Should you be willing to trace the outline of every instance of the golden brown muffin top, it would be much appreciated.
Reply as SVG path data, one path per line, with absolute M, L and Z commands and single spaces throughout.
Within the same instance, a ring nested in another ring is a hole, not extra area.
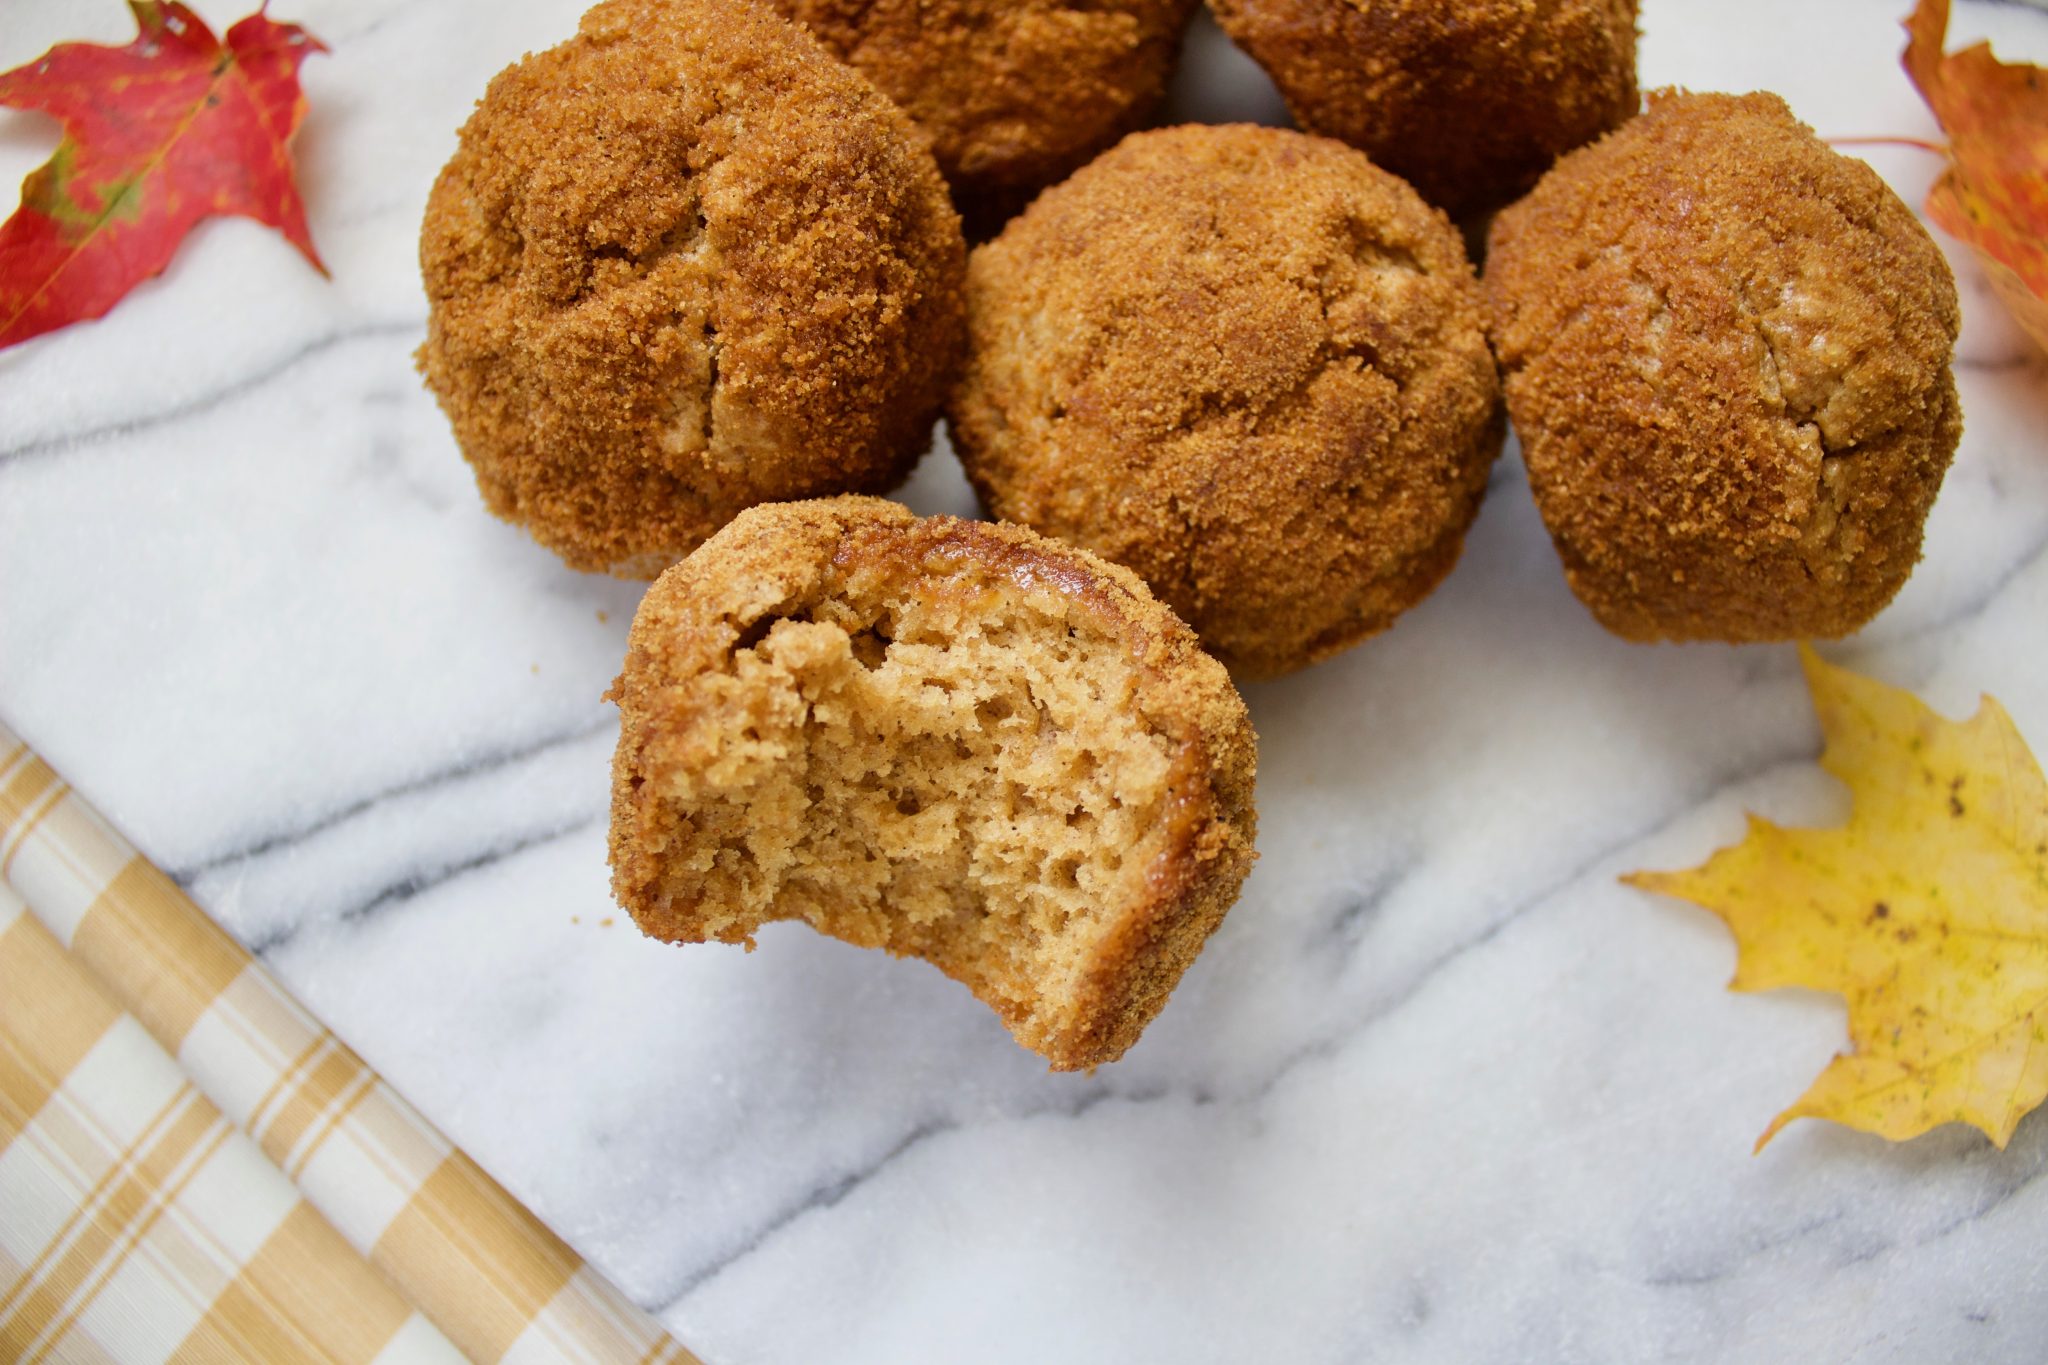
M 1338 142 L 1251 126 L 1191 126 L 1134 135 L 1043 197 L 970 260 L 970 359 L 948 408 L 956 446 L 990 509 L 1135 568 L 1231 667 L 1256 675 L 1289 670 L 1346 647 L 1413 603 L 1448 570 L 1501 441 L 1497 380 L 1483 332 L 1482 299 L 1456 232 L 1405 185 Z
M 1852 630 L 1894 594 L 1917 556 L 1921 524 L 1954 447 L 1957 428 L 1949 361 L 1960 318 L 1946 261 L 1912 213 L 1867 165 L 1828 149 L 1773 95 L 1657 93 L 1647 113 L 1594 146 L 1573 154 L 1493 224 L 1487 275 L 1494 337 L 1535 492 L 1575 581 L 1594 585 L 1595 609 L 1610 627 L 1635 638 L 1771 638 Z
M 938 163 L 967 208 L 1014 209 L 1039 188 L 1061 178 L 1134 127 L 1162 95 L 1193 0 L 1105 0 L 1080 6 L 1058 0 L 772 0 L 780 12 L 803 23 L 829 47 L 867 75 L 929 134 Z
M 1244 707 L 1224 672 L 1133 574 L 1018 527 L 914 516 L 880 499 L 847 497 L 758 507 L 742 515 L 653 586 L 636 617 L 616 696 L 622 709 L 611 837 L 615 895 L 649 934 L 670 940 L 748 942 L 762 922 L 793 917 L 850 942 L 920 956 L 964 982 L 1060 1070 L 1111 1061 L 1135 1040 L 1234 897 L 1252 858 L 1255 743 Z
M 1556 156 L 1597 136 L 1636 113 L 1636 0 L 1211 0 L 1222 26 L 1270 72 L 1301 127 L 1357 145 L 1383 167 L 1409 180 L 1425 198 L 1458 216 L 1507 202 L 1534 183 Z
M 653 574 L 754 500 L 892 483 L 926 442 L 937 395 L 956 359 L 964 246 L 937 170 L 902 112 L 798 29 L 743 0 L 610 0 L 586 13 L 574 38 L 495 77 L 432 192 L 422 233 L 420 258 L 433 311 L 421 361 L 495 510 L 525 522 L 576 566 Z

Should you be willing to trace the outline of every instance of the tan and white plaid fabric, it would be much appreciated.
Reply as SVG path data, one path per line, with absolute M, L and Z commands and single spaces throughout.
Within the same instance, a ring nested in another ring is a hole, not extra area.
M 425 1121 L 2 725 L 0 729 L 0 884 L 13 889 L 0 903 L 0 1139 L 0 1359 L 432 1361 L 461 1353 L 478 1361 L 689 1361 L 693 1359 Z
M 0 1355 L 17 1360 L 307 1360 L 460 1361 L 456 1350 L 312 1208 L 248 1137 L 229 1123 L 137 1021 L 114 1004 L 14 894 L 0 887 L 0 1138 L 0 1283 Z

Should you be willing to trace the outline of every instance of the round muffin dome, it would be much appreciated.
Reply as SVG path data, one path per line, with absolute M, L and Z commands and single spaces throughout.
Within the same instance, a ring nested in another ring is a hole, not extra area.
M 652 577 L 754 502 L 894 486 L 925 447 L 961 342 L 965 247 L 942 181 L 917 131 L 887 99 L 797 28 L 741 0 L 612 0 L 589 11 L 573 39 L 495 77 L 430 195 L 420 246 L 431 317 L 419 360 L 494 513 L 523 525 L 576 568 Z
M 1401 182 L 1342 144 L 1289 131 L 1241 126 L 1190 126 L 1134 135 L 1040 199 L 969 262 L 970 355 L 948 409 L 955 446 L 990 512 L 1087 548 L 1137 571 L 1225 663 L 1251 676 L 1291 671 L 1380 630 L 1429 591 L 1453 565 L 1504 436 L 1496 373 L 1484 336 L 1481 294 L 1455 230 Z
M 970 224 L 992 230 L 1043 187 L 1062 178 L 1142 122 L 1163 96 L 1193 0 L 1103 0 L 1085 5 L 1044 0 L 772 0 L 779 12 L 804 24 L 831 49 L 870 78 L 930 136 L 935 156 Z
M 1650 111 L 1595 146 L 1566 157 L 1530 196 L 1495 220 L 1487 274 L 1493 331 L 1534 494 L 1574 590 L 1607 628 L 1629 639 L 1756 641 L 1847 634 L 1893 598 L 1918 560 L 1923 525 L 1960 436 L 1960 411 L 1949 364 L 1960 316 L 1944 257 L 1909 210 L 1868 166 L 1828 149 L 1773 94 L 1654 96 Z
M 1343 140 L 1367 152 L 1377 164 L 1409 180 L 1424 197 L 1458 215 L 1495 207 L 1520 195 L 1565 151 L 1584 144 L 1637 112 L 1635 0 L 1211 0 L 1221 26 L 1267 70 L 1302 128 Z

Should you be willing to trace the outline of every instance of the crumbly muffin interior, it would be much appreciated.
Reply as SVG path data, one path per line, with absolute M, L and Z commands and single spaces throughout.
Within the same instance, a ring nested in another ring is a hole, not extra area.
M 1116 909 L 1142 897 L 1155 864 L 1168 857 L 1176 772 L 1173 746 L 1133 704 L 1141 678 L 1128 650 L 1049 585 L 1029 588 L 970 564 L 923 580 L 867 565 L 831 572 L 803 597 L 733 629 L 722 667 L 678 681 L 672 726 L 644 751 L 642 776 L 673 820 L 655 912 L 689 916 L 699 936 L 741 942 L 766 920 L 800 917 L 836 938 L 924 958 L 974 989 L 1030 1047 L 1069 1032 L 1083 1002 L 1085 977 Z

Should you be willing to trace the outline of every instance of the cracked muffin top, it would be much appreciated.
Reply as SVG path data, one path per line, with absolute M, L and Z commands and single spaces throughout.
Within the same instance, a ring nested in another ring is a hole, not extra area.
M 587 12 L 574 39 L 515 64 L 493 80 L 430 195 L 419 250 L 432 312 L 418 363 L 452 424 L 490 510 L 525 527 L 575 567 L 650 578 L 754 502 L 894 486 L 925 447 L 959 348 L 965 247 L 944 184 L 920 135 L 893 104 L 799 29 L 741 0 L 612 0 Z
M 937 160 L 970 224 L 992 231 L 1042 187 L 1063 177 L 1137 125 L 1161 101 L 1193 0 L 846 0 L 771 0 L 779 12 L 804 24 L 832 50 L 868 76 L 930 136 Z
M 1492 227 L 1487 276 L 1493 333 L 1533 489 L 1573 588 L 1606 627 L 1627 638 L 1750 641 L 1847 634 L 1894 597 L 1918 559 L 1922 529 L 1960 435 L 1960 410 L 1949 365 L 1960 317 L 1947 263 L 1912 213 L 1868 166 L 1828 149 L 1773 95 L 1661 94 L 1642 117 L 1564 161 Z
M 1341 143 L 1287 131 L 1243 126 L 1190 126 L 1134 135 L 1045 195 L 970 260 L 970 358 L 948 407 L 955 446 L 990 512 L 1085 547 L 1137 571 L 1227 665 L 1250 676 L 1286 672 L 1343 649 L 1379 629 L 1427 593 L 1453 565 L 1503 437 L 1496 373 L 1484 336 L 1481 295 L 1456 231 L 1405 184 Z

